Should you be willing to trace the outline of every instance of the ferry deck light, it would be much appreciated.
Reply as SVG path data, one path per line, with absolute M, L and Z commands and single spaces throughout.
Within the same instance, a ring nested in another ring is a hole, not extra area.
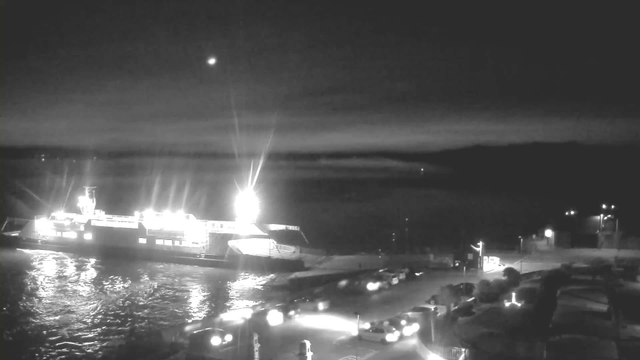
M 240 222 L 255 223 L 259 212 L 259 200 L 255 193 L 252 189 L 247 189 L 240 192 L 236 198 L 235 203 L 236 221 Z

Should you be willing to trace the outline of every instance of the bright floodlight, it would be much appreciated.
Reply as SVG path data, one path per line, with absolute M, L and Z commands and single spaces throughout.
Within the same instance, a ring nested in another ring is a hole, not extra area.
M 241 192 L 236 198 L 235 204 L 236 220 L 240 222 L 255 223 L 259 212 L 259 200 L 255 193 L 254 193 L 252 189 L 248 189 Z
M 606 209 L 607 208 L 606 204 L 603 204 L 602 207 L 604 209 Z
M 207 64 L 210 66 L 214 66 L 217 62 L 217 61 L 216 57 L 212 57 L 214 56 L 207 58 Z
M 549 229 L 546 229 L 544 233 L 545 237 L 552 237 L 553 235 L 553 230 Z

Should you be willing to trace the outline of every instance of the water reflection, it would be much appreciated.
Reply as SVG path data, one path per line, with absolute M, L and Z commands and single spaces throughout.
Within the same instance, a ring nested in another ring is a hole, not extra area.
M 237 280 L 227 282 L 227 290 L 229 294 L 229 300 L 226 305 L 228 309 L 237 309 L 250 307 L 257 304 L 259 302 L 251 299 L 256 297 L 251 295 L 262 292 L 264 286 L 269 280 L 273 278 L 273 275 L 262 275 L 246 272 L 244 272 L 239 275 Z
M 200 319 L 226 310 L 249 307 L 264 299 L 264 285 L 272 276 L 262 274 L 148 262 L 126 262 L 44 251 L 4 251 L 0 253 L 2 268 L 1 297 L 3 313 L 3 354 L 9 350 L 16 358 L 63 358 L 74 357 L 86 359 L 104 358 L 123 358 L 111 354 L 119 346 L 133 339 L 135 334 L 147 332 L 164 327 L 178 325 L 193 319 Z M 13 277 L 9 274 L 25 274 Z
M 189 320 L 198 320 L 203 318 L 207 316 L 208 314 L 209 307 L 206 303 L 206 299 L 208 298 L 208 291 L 202 286 L 198 286 L 190 290 L 189 299 L 189 305 L 188 309 L 189 315 Z

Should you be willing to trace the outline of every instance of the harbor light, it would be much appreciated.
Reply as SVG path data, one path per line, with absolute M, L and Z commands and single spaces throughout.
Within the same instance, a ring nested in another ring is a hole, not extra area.
M 235 202 L 236 221 L 240 222 L 255 223 L 259 212 L 259 200 L 253 189 L 247 189 L 239 193 Z

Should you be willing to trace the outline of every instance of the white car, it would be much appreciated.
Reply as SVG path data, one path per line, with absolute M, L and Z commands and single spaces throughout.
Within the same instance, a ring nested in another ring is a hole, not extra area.
M 392 343 L 398 341 L 401 335 L 400 331 L 391 326 L 385 326 L 365 324 L 366 325 L 370 325 L 359 329 L 358 334 L 358 340 L 364 340 L 383 343 L 384 344 Z
M 379 272 L 392 277 L 394 276 L 398 278 L 397 279 L 401 281 L 406 280 L 406 273 L 409 271 L 405 272 L 404 270 L 400 270 L 391 268 L 384 268 L 386 269 L 379 270 Z
M 396 285 L 399 283 L 399 279 L 397 275 L 392 273 L 380 271 L 374 275 L 374 279 L 375 278 L 380 281 L 388 283 L 390 285 Z
M 424 313 L 428 313 L 432 312 L 434 308 L 438 309 L 438 315 L 442 315 L 445 313 L 440 311 L 443 310 L 437 307 L 439 306 L 438 305 L 434 305 L 424 304 L 426 305 L 422 305 L 416 306 L 405 312 L 403 314 L 412 319 L 419 319 L 422 315 Z M 446 311 L 446 307 L 444 310 Z

